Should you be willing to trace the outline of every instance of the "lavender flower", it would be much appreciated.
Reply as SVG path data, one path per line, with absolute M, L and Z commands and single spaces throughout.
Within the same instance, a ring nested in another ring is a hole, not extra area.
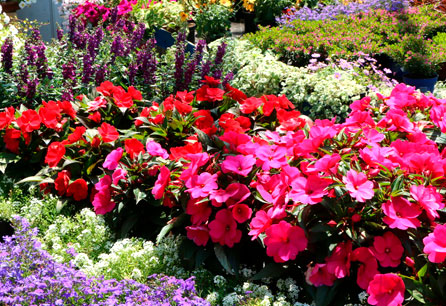
M 93 64 L 93 60 L 89 54 L 87 53 L 86 53 L 83 58 L 83 68 L 82 83 L 86 84 L 89 83 L 90 79 L 94 72 L 94 70 L 92 64 Z
M 64 33 L 63 29 L 59 28 L 58 28 L 56 32 L 57 32 L 57 37 L 58 41 L 62 41 L 64 34 Z
M 114 59 L 118 56 L 122 56 L 124 51 L 124 45 L 122 41 L 122 37 L 119 35 L 117 35 L 112 43 L 110 51 L 113 55 L 112 60 L 113 63 L 114 61 Z
M 133 33 L 132 39 L 131 40 L 129 49 L 132 50 L 132 51 L 141 46 L 142 40 L 144 36 L 145 30 L 145 25 L 144 23 L 140 23 L 137 28 Z
M 184 74 L 184 81 L 182 85 L 182 88 L 178 88 L 178 90 L 187 90 L 192 80 L 193 75 L 199 65 L 200 65 L 203 55 L 204 48 L 206 47 L 206 43 L 205 40 L 199 40 L 196 47 L 194 55 L 194 59 L 190 62 L 188 64 L 186 70 Z
M 97 67 L 98 69 L 96 70 L 95 81 L 96 85 L 98 86 L 105 81 L 105 78 L 107 74 L 107 65 L 105 65 L 101 67 Z
M 3 44 L 1 48 L 1 52 L 2 64 L 6 73 L 12 74 L 13 60 L 13 43 L 11 39 L 7 38 Z
M 148 40 L 143 49 L 138 55 L 139 71 L 141 71 L 145 83 L 149 85 L 155 84 L 156 80 L 156 76 L 155 74 L 157 67 L 157 62 L 156 57 L 154 52 L 155 44 L 155 39 L 153 38 Z

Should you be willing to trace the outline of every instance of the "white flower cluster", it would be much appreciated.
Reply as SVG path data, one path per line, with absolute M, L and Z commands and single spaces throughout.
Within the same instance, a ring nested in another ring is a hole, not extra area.
M 4 41 L 9 37 L 13 39 L 13 44 L 16 45 L 22 44 L 22 40 L 18 37 L 19 31 L 16 26 L 12 24 L 11 19 L 7 14 L 2 12 L 2 8 L 0 5 L 0 46 L 3 45 Z
M 106 251 L 111 247 L 113 236 L 110 230 L 106 225 L 102 217 L 95 214 L 91 209 L 85 208 L 72 218 L 61 215 L 57 216 L 55 220 L 48 228 L 41 239 L 43 247 L 49 251 L 55 259 L 61 262 L 66 262 L 72 259 L 65 249 L 72 248 L 81 258 L 85 266 L 88 262 L 85 257 L 93 259 L 97 258 L 100 254 Z
M 30 6 L 34 3 L 37 3 L 37 0 L 21 0 L 19 4 L 19 7 L 22 9 L 26 7 Z

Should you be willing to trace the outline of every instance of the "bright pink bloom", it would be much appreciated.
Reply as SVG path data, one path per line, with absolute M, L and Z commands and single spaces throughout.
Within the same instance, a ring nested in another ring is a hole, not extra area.
M 287 149 L 284 147 L 280 147 L 276 145 L 261 145 L 256 151 L 256 157 L 258 158 L 257 162 L 257 166 L 261 166 L 264 171 L 268 171 L 272 168 L 277 169 L 287 165 L 287 161 L 286 157 L 287 153 Z
M 367 181 L 367 176 L 363 173 L 359 173 L 354 170 L 349 170 L 346 176 L 343 177 L 343 181 L 345 184 L 346 188 L 351 196 L 351 197 L 355 199 L 359 202 L 364 202 L 374 197 L 373 182 L 368 180 Z
M 109 189 L 112 183 L 112 178 L 108 175 L 106 175 L 100 179 L 98 183 L 95 184 L 95 188 L 97 191 L 101 191 L 107 189 Z
M 88 107 L 87 111 L 90 112 L 96 111 L 100 108 L 105 108 L 107 104 L 107 100 L 102 96 L 98 96 L 100 97 L 96 97 L 94 101 L 91 101 L 87 103 Z
M 266 180 L 258 180 L 256 187 L 257 190 L 264 200 L 272 204 L 276 204 L 284 200 L 285 190 L 289 187 L 283 183 L 283 177 L 277 174 L 272 176 L 266 175 Z
M 112 180 L 114 185 L 117 185 L 120 180 L 125 180 L 127 175 L 127 171 L 123 169 L 119 168 L 117 169 L 116 169 L 112 175 Z
M 169 156 L 168 152 L 164 149 L 162 148 L 160 144 L 154 141 L 148 141 L 146 145 L 146 149 L 149 154 L 153 156 L 159 156 L 163 158 L 164 159 L 168 159 L 169 157 Z
M 243 201 L 249 197 L 251 193 L 247 186 L 243 184 L 237 183 L 229 184 L 225 190 L 221 190 L 221 189 L 213 191 L 210 196 L 213 206 L 220 207 L 222 203 L 226 203 L 228 207 L 232 205 L 237 204 Z
M 106 169 L 111 170 L 115 170 L 116 169 L 123 154 L 123 149 L 121 148 L 117 148 L 108 154 L 103 164 L 103 167 Z
M 442 203 L 442 196 L 437 192 L 435 187 L 431 186 L 426 187 L 422 185 L 417 186 L 413 184 L 410 188 L 410 193 L 413 199 L 416 200 L 419 205 L 423 207 L 426 212 L 429 219 L 432 220 L 439 217 L 437 210 L 444 208 L 444 203 Z
M 272 225 L 266 229 L 266 237 L 263 241 L 267 248 L 267 255 L 273 257 L 276 262 L 285 262 L 289 260 L 294 260 L 299 252 L 304 250 L 307 246 L 308 241 L 306 237 L 303 229 L 297 226 L 293 226 L 287 222 L 282 220 L 277 224 Z
M 242 234 L 242 232 L 237 229 L 237 224 L 232 215 L 231 211 L 227 209 L 224 209 L 217 212 L 215 219 L 209 223 L 209 227 L 210 233 L 211 238 L 214 243 L 218 243 L 221 245 L 226 245 L 232 248 L 234 244 L 240 242 Z
M 153 194 L 155 199 L 161 199 L 164 193 L 166 188 L 168 185 L 170 181 L 170 173 L 169 169 L 165 166 L 161 167 L 160 172 L 154 186 L 152 190 L 152 194 Z
M 370 283 L 367 289 L 367 292 L 369 295 L 367 302 L 372 305 L 383 306 L 401 306 L 404 300 L 405 285 L 402 279 L 398 275 L 391 273 L 386 274 L 376 274 L 373 279 Z
M 327 187 L 331 184 L 331 180 L 321 178 L 317 175 L 311 175 L 307 177 L 302 176 L 292 181 L 291 185 L 292 189 L 289 194 L 289 196 L 293 201 L 298 202 L 305 204 L 316 204 L 322 201 L 323 197 L 328 194 Z
M 327 264 L 321 264 L 317 263 L 314 267 L 308 267 L 308 268 L 305 274 L 307 283 L 316 287 L 319 287 L 324 285 L 327 286 L 331 286 L 333 285 L 335 280 L 336 280 L 336 276 L 328 271 L 327 266 Z
M 337 173 L 337 171 L 341 157 L 339 154 L 336 153 L 332 155 L 326 155 L 319 159 L 314 163 L 315 164 L 310 166 L 306 169 L 306 173 L 311 174 L 318 174 L 316 173 L 321 172 L 327 175 L 333 175 Z
M 243 223 L 249 219 L 250 219 L 252 214 L 252 210 L 248 205 L 240 203 L 241 204 L 237 204 L 232 207 L 232 213 L 235 220 L 239 223 Z
M 240 175 L 245 177 L 251 172 L 252 168 L 256 161 L 256 160 L 253 156 L 249 155 L 246 156 L 242 155 L 238 155 L 234 156 L 230 155 L 226 157 L 225 161 L 222 162 L 221 167 L 221 168 L 224 174 L 225 173 L 232 172 Z
M 103 215 L 113 210 L 116 204 L 115 203 L 111 201 L 111 190 L 109 189 L 105 189 L 95 194 L 94 199 L 92 203 L 94 207 L 94 210 L 96 214 Z
M 205 246 L 207 243 L 209 239 L 209 229 L 204 225 L 200 225 L 196 226 L 187 226 L 186 229 L 187 233 L 187 237 L 191 240 L 193 240 L 196 245 L 199 246 Z
M 208 196 L 213 190 L 218 189 L 217 179 L 218 175 L 217 174 L 213 174 L 206 172 L 204 172 L 199 175 L 195 175 L 190 178 L 186 183 L 186 187 L 188 188 L 187 192 L 189 192 L 192 198 L 203 198 Z
M 332 274 L 338 278 L 343 278 L 349 275 L 350 269 L 350 262 L 352 250 L 352 244 L 350 240 L 346 242 L 342 242 L 337 245 L 330 256 L 325 259 L 327 266 L 326 266 L 328 273 Z
M 398 237 L 391 232 L 387 232 L 382 236 L 376 236 L 374 239 L 373 247 L 371 247 L 371 250 L 379 262 L 382 267 L 397 267 L 401 263 L 401 259 L 404 249 Z
M 415 204 L 410 202 L 406 199 L 402 197 L 393 197 L 385 203 L 382 206 L 384 214 L 387 215 L 383 219 L 384 222 L 389 225 L 390 228 L 397 228 L 403 230 L 410 228 L 416 228 L 420 226 L 420 222 L 417 218 L 421 213 L 421 209 Z
M 423 252 L 428 254 L 428 258 L 430 262 L 437 263 L 442 263 L 446 258 L 446 225 L 438 224 L 435 228 L 433 233 L 429 234 L 428 236 L 423 239 L 424 247 Z
M 186 159 L 190 160 L 190 164 L 188 166 L 181 174 L 180 179 L 184 181 L 188 181 L 192 176 L 197 175 L 198 171 L 199 168 L 204 165 L 209 161 L 210 157 L 208 153 L 196 153 L 192 154 L 186 154 Z
M 207 222 L 212 212 L 212 210 L 208 203 L 208 201 L 203 201 L 202 197 L 197 199 L 190 198 L 187 204 L 186 211 L 187 214 L 191 215 L 191 221 L 193 225 L 196 225 Z
M 363 247 L 359 247 L 353 251 L 351 259 L 353 261 L 359 261 L 360 263 L 357 274 L 357 285 L 363 289 L 367 289 L 368 285 L 375 275 L 379 273 L 378 269 L 378 264 L 372 252 L 369 248 Z
M 250 226 L 251 230 L 248 234 L 249 235 L 253 236 L 251 240 L 254 240 L 262 233 L 268 228 L 269 228 L 272 223 L 272 220 L 265 211 L 261 210 L 257 212 L 255 217 L 251 220 Z

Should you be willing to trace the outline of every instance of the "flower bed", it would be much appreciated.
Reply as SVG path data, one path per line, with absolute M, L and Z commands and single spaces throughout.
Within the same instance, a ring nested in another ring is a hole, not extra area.
M 170 230 L 187 236 L 197 245 L 185 244 L 184 249 L 203 262 L 216 257 L 229 274 L 238 274 L 236 262 L 247 262 L 258 268 L 266 265 L 263 274 L 292 273 L 307 267 L 308 294 L 320 304 L 328 304 L 334 299 L 353 299 L 361 288 L 369 293 L 369 303 L 383 305 L 385 298 L 397 304 L 410 297 L 421 299 L 417 292 L 433 303 L 440 299 L 434 285 L 441 277 L 445 251 L 439 242 L 444 226 L 442 194 L 444 174 L 442 154 L 444 143 L 441 136 L 445 129 L 442 115 L 445 101 L 423 95 L 404 85 L 397 85 L 390 96 L 379 96 L 380 103 L 372 104 L 367 97 L 352 103 L 350 116 L 341 125 L 329 120 L 310 121 L 304 118 L 284 96 L 248 97 L 228 85 L 222 90 L 219 80 L 207 77 L 205 84 L 194 93 L 180 92 L 167 98 L 162 104 L 138 109 L 139 93 L 130 87 L 125 93 L 126 99 L 121 98 L 124 89 L 107 82 L 97 88 L 98 97 L 85 97 L 74 105 L 67 102 L 49 102 L 34 110 L 18 111 L 12 108 L 1 114 L 3 140 L 8 151 L 17 154 L 18 163 L 29 167 L 28 159 L 37 162 L 38 175 L 23 181 L 40 181 L 43 191 L 57 194 L 80 208 L 91 201 L 97 214 L 109 214 L 109 220 L 123 232 L 161 238 Z M 100 121 L 84 127 L 81 120 L 89 115 L 101 117 Z M 351 288 L 355 282 L 358 286 L 346 296 L 343 286 Z M 148 217 L 155 221 L 152 229 L 145 226 Z M 304 275 L 295 274 L 296 279 L 303 281 Z M 395 292 L 387 296 L 382 290 Z M 262 249 L 266 256 L 259 256 Z
M 114 280 L 106 280 L 99 278 L 88 278 L 81 272 L 68 265 L 59 264 L 52 259 L 47 252 L 41 250 L 40 244 L 36 239 L 36 230 L 31 228 L 26 220 L 19 218 L 15 218 L 15 232 L 13 236 L 7 237 L 5 242 L 0 244 L 0 254 L 1 258 L 0 271 L 0 302 L 12 305 L 32 305 L 46 303 L 54 305 L 63 305 L 68 302 L 72 305 L 143 305 L 160 305 L 165 303 L 169 305 L 210 305 L 206 301 L 197 297 L 193 280 L 189 279 L 184 281 L 170 277 L 153 275 L 149 279 L 147 284 L 141 284 L 131 280 L 118 281 Z

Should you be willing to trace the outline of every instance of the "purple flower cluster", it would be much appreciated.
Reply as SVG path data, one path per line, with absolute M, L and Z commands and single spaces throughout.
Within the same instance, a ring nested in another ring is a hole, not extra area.
M 1 53 L 2 65 L 5 71 L 5 72 L 10 74 L 12 73 L 13 61 L 13 43 L 11 39 L 7 38 L 3 44 L 1 48 Z
M 176 48 L 177 48 L 175 56 L 175 71 L 174 76 L 176 83 L 176 89 L 179 90 L 183 87 L 183 72 L 184 74 L 183 68 L 185 61 L 186 38 L 186 33 L 184 32 L 180 32 L 177 39 L 176 44 Z
M 30 228 L 30 224 L 23 218 L 18 217 L 14 220 L 15 234 L 11 236 L 4 236 L 4 243 L 0 243 L 0 304 L 13 305 L 151 305 L 184 305 L 209 306 L 208 302 L 196 296 L 193 279 L 182 280 L 171 277 L 156 275 L 149 277 L 147 285 L 130 280 L 117 281 L 100 278 L 90 278 L 70 265 L 66 265 L 55 262 L 47 252 L 42 250 L 40 244 L 36 239 L 37 229 Z
M 294 7 L 288 8 L 282 16 L 276 18 L 276 22 L 280 25 L 289 27 L 293 27 L 292 22 L 297 19 L 304 20 L 321 20 L 330 19 L 334 20 L 338 19 L 340 15 L 346 16 L 368 11 L 372 9 L 376 9 L 381 8 L 390 11 L 398 11 L 408 6 L 407 0 L 366 0 L 360 3 L 355 1 L 347 3 L 346 5 L 339 3 L 329 5 L 325 5 L 320 3 L 314 8 L 304 7 L 298 9 Z

